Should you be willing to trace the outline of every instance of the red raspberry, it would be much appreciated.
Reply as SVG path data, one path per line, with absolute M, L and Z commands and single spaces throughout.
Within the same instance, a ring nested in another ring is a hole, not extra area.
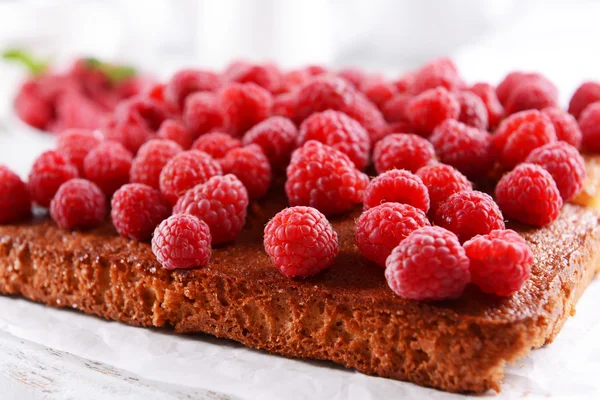
M 200 136 L 192 145 L 192 149 L 202 151 L 212 156 L 213 158 L 218 159 L 222 158 L 230 151 L 241 146 L 242 145 L 240 140 L 226 133 L 216 132 L 212 132 Z
M 488 126 L 488 118 L 486 106 L 480 98 L 473 93 L 466 91 L 455 93 L 455 95 L 460 104 L 460 114 L 458 120 L 464 124 L 483 130 L 487 130 Z
M 186 100 L 183 115 L 183 121 L 191 133 L 194 138 L 216 129 L 222 128 L 224 123 L 224 115 L 217 95 L 206 92 L 201 92 L 190 95 Z
M 159 190 L 159 179 L 161 171 L 168 161 L 183 150 L 178 144 L 170 140 L 160 139 L 152 139 L 144 144 L 139 150 L 135 158 L 133 159 L 130 171 L 130 181 L 133 183 L 141 183 Z
M 546 86 L 546 84 L 540 81 L 534 80 L 530 82 L 525 82 L 518 85 L 511 94 L 505 105 L 505 110 L 508 115 L 521 111 L 532 109 L 536 109 L 540 110 L 547 107 L 555 107 L 557 104 L 557 99 L 553 92 Z
M 160 173 L 159 184 L 160 190 L 164 194 L 171 204 L 175 204 L 178 199 L 188 190 L 197 185 L 205 182 L 212 177 L 218 175 L 222 175 L 223 171 L 219 163 L 208 154 L 197 150 L 190 150 L 179 153 L 169 160 Z
M 237 67 L 229 70 L 227 74 L 228 79 L 235 82 L 244 83 L 253 83 L 264 88 L 272 93 L 277 93 L 281 90 L 283 81 L 283 75 L 277 66 L 273 64 L 254 65 L 252 64 L 241 64 Z
M 596 82 L 591 82 L 587 81 L 580 85 L 574 93 L 570 101 L 568 111 L 571 114 L 577 119 L 578 119 L 585 108 L 592 103 L 600 101 L 600 83 Z
M 84 160 L 84 176 L 89 180 L 98 185 L 108 198 L 121 186 L 129 182 L 129 172 L 133 158 L 130 152 L 124 146 L 119 143 L 109 141 L 105 141 L 90 151 Z
M 68 161 L 77 168 L 81 175 L 83 172 L 83 162 L 86 155 L 95 147 L 102 142 L 103 138 L 102 133 L 95 131 L 80 129 L 72 129 L 63 132 L 58 136 L 56 146 L 56 151 L 68 159 Z
M 505 227 L 503 216 L 498 206 L 491 196 L 481 192 L 469 190 L 471 191 L 461 191 L 450 196 L 446 201 L 441 204 L 436 213 L 435 218 L 435 224 L 447 229 L 456 234 L 460 241 L 463 242 L 479 234 L 487 234 L 495 229 L 504 229 Z
M 464 83 L 458 73 L 457 67 L 451 59 L 443 57 L 431 61 L 420 68 L 415 72 L 413 77 L 414 81 L 411 88 L 414 93 L 418 94 L 427 90 L 442 87 L 448 90 L 453 91 L 464 87 Z
M 579 118 L 579 124 L 582 134 L 582 149 L 592 152 L 600 152 L 600 101 L 597 102 L 592 103 L 584 109 Z
M 232 241 L 239 235 L 246 221 L 246 210 L 249 203 L 248 193 L 242 182 L 233 175 L 229 174 L 224 176 L 214 176 L 204 183 L 195 186 L 180 197 L 173 209 L 174 214 L 186 213 L 194 215 L 208 224 L 212 238 L 212 245 L 215 245 Z
M 373 153 L 374 162 L 377 173 L 379 174 L 392 169 L 404 169 L 414 173 L 420 168 L 434 161 L 435 161 L 435 152 L 432 144 L 425 139 L 417 135 L 400 133 L 391 134 L 380 140 L 375 146 Z
M 267 192 L 271 184 L 272 174 L 271 168 L 268 160 L 260 147 L 254 144 L 249 145 L 231 150 L 225 157 L 220 160 L 224 173 L 233 174 L 239 178 L 246 188 L 249 196 L 251 200 L 257 200 L 263 197 Z
M 558 90 L 554 84 L 546 77 L 538 73 L 528 73 L 517 71 L 508 74 L 502 82 L 497 86 L 496 90 L 497 96 L 501 103 L 506 107 L 510 99 L 516 91 L 518 91 L 520 86 L 532 83 L 536 84 L 539 83 L 541 87 L 543 87 L 552 98 L 556 99 L 558 96 Z M 508 110 L 506 114 L 510 114 Z
M 369 180 L 365 174 L 356 169 L 354 165 L 346 155 L 335 149 L 316 141 L 308 141 L 301 147 L 293 152 L 290 163 L 287 168 L 287 178 L 285 189 L 290 205 L 306 205 L 317 208 L 326 215 L 340 213 L 348 210 L 362 201 L 364 192 Z
M 413 127 L 422 134 L 430 134 L 434 129 L 438 125 L 446 119 L 457 119 L 460 114 L 460 104 L 454 95 L 442 87 L 435 89 L 430 89 L 413 98 L 406 107 L 406 113 L 409 120 Z
M 101 128 L 107 116 L 105 111 L 101 108 L 99 104 L 84 96 L 81 92 L 74 90 L 67 90 L 57 97 L 54 107 L 54 117 L 55 119 L 51 125 L 47 126 L 47 129 L 55 133 L 59 133 L 67 129 L 77 128 L 84 129 L 96 129 Z
M 512 230 L 495 230 L 486 235 L 475 237 L 464 244 L 466 254 L 470 261 L 470 266 L 472 282 L 479 286 L 482 291 L 500 296 L 507 296 L 518 291 L 529 277 L 533 262 L 533 253 L 526 241 L 516 232 Z
M 338 252 L 338 236 L 324 215 L 314 208 L 298 206 L 284 209 L 274 216 L 267 224 L 264 231 L 264 248 L 274 265 L 286 276 L 291 278 L 298 277 L 306 277 L 314 275 L 330 266 L 333 262 Z
M 0 165 L 0 224 L 4 224 L 21 220 L 30 216 L 31 210 L 31 202 L 29 192 L 26 185 L 19 176 L 5 166 Z
M 41 93 L 41 82 L 34 80 L 27 80 L 20 88 L 15 99 L 14 105 L 16 114 L 22 121 L 35 128 L 45 130 L 54 118 L 54 111 L 53 102 L 46 98 Z
M 383 114 L 385 118 L 388 122 L 399 122 L 408 121 L 406 110 L 407 106 L 413 98 L 411 94 L 401 93 L 397 94 L 383 104 L 381 109 Z
M 176 120 L 168 119 L 163 122 L 157 132 L 157 138 L 170 140 L 180 145 L 184 149 L 189 149 L 193 142 L 194 138 L 190 131 L 181 122 Z
M 111 205 L 111 216 L 113 224 L 121 236 L 142 241 L 150 239 L 154 230 L 159 223 L 171 215 L 171 208 L 169 203 L 159 190 L 143 184 L 133 183 L 124 185 L 115 192 L 112 198 Z
M 365 189 L 364 198 L 364 211 L 386 202 L 394 202 L 411 205 L 427 213 L 430 207 L 430 201 L 427 188 L 419 177 L 406 170 L 389 170 L 374 178 Z
M 554 143 L 548 144 L 532 151 L 526 161 L 527 163 L 538 164 L 548 171 L 552 176 L 560 193 L 564 203 L 568 202 L 576 196 L 583 188 L 584 180 L 586 175 L 585 162 L 577 149 L 565 142 L 560 141 Z
M 495 88 L 489 84 L 485 83 L 477 83 L 468 90 L 478 96 L 483 102 L 486 108 L 488 119 L 488 125 L 493 128 L 497 126 L 504 117 L 504 108 L 498 99 Z
M 272 114 L 277 116 L 281 116 L 290 119 L 294 117 L 295 109 L 296 93 L 283 93 L 276 96 L 273 101 Z
M 521 81 L 525 73 L 518 71 L 511 72 L 497 85 L 496 90 L 497 97 L 501 103 L 504 105 L 517 86 Z
M 192 215 L 186 214 L 177 214 L 172 216 L 161 222 L 159 226 L 155 229 L 152 240 L 152 250 L 158 262 L 167 270 L 198 268 L 207 266 L 210 260 L 211 254 L 211 235 L 208 225 L 203 221 Z
M 343 112 L 360 123 L 369 133 L 372 144 L 380 139 L 384 133 L 385 125 L 385 121 L 381 113 L 374 104 L 369 101 L 364 95 L 356 90 L 353 86 L 343 79 L 330 76 L 319 76 L 312 79 L 300 87 L 297 92 L 295 111 L 295 121 L 300 122 L 316 112 L 325 111 L 329 109 Z
M 501 178 L 496 187 L 495 194 L 497 203 L 505 216 L 516 221 L 536 226 L 543 226 L 549 224 L 558 218 L 563 202 L 558 189 L 550 173 L 538 165 L 523 163 Z
M 430 140 L 440 161 L 447 164 L 452 165 L 468 177 L 477 178 L 485 177 L 492 168 L 495 162 L 492 144 L 492 138 L 487 132 L 464 124 L 455 120 L 446 120 L 435 128 Z
M 401 297 L 414 300 L 435 300 L 454 299 L 460 297 L 470 280 L 469 261 L 463 248 L 454 234 L 440 227 L 423 227 L 414 231 L 395 248 L 387 259 L 385 274 L 388 284 L 393 291 Z
M 356 223 L 355 236 L 356 243 L 362 255 L 371 260 L 384 267 L 387 258 L 395 247 L 413 231 L 424 226 L 430 226 L 430 223 L 423 211 L 409 205 L 396 203 L 388 202 L 369 209 L 361 214 Z
M 341 112 L 330 110 L 316 113 L 305 119 L 300 127 L 297 142 L 299 146 L 310 140 L 316 140 L 346 154 L 358 169 L 363 170 L 368 162 L 370 151 L 370 145 L 369 134 L 358 122 Z
M 401 76 L 397 79 L 393 81 L 393 83 L 399 93 L 414 93 L 414 88 L 415 72 L 406 72 Z
M 271 112 L 273 101 L 272 94 L 265 89 L 253 83 L 233 83 L 223 89 L 220 93 L 220 101 L 224 116 L 224 125 L 228 132 L 235 136 L 240 136 L 253 126 L 269 117 Z
M 64 229 L 72 229 L 83 230 L 92 228 L 97 226 L 103 222 L 107 211 L 107 206 L 105 196 L 99 187 L 92 182 L 84 179 L 71 179 L 60 186 L 50 205 L 50 214 L 52 218 L 58 226 Z
M 402 121 L 398 122 L 395 122 L 387 124 L 384 131 L 384 135 L 382 135 L 382 138 L 390 134 L 398 133 L 402 133 L 413 132 L 414 130 L 411 124 L 407 121 Z
M 267 119 L 254 126 L 244 135 L 242 143 L 245 145 L 254 144 L 259 145 L 273 167 L 285 167 L 289 161 L 291 153 L 295 148 L 298 134 L 298 130 L 292 121 L 283 117 L 275 116 Z
M 32 201 L 43 207 L 47 208 L 59 187 L 65 182 L 78 176 L 78 171 L 76 167 L 69 163 L 67 159 L 56 151 L 48 151 L 41 154 L 34 163 L 28 177 L 28 187 Z
M 360 69 L 355 67 L 348 67 L 344 68 L 337 72 L 337 76 L 345 80 L 349 83 L 355 88 L 357 89 L 361 88 L 363 84 L 368 78 L 366 73 Z
M 518 164 L 524 161 L 531 151 L 546 144 L 556 141 L 556 134 L 552 123 L 548 117 L 537 110 L 529 110 L 514 114 L 504 120 L 497 129 L 493 137 L 493 143 L 496 150 L 500 156 L 500 160 L 503 166 L 508 169 L 514 168 Z
M 184 106 L 187 97 L 191 94 L 197 92 L 214 92 L 222 86 L 222 78 L 215 72 L 191 69 L 184 69 L 174 74 L 165 87 L 164 93 L 165 101 L 172 107 L 177 110 L 182 110 Z
M 578 149 L 581 148 L 582 134 L 576 119 L 570 114 L 556 107 L 543 109 L 542 113 L 548 117 L 554 126 L 556 134 L 558 140 L 563 141 L 570 144 Z
M 369 100 L 379 107 L 380 107 L 384 104 L 390 100 L 397 94 L 397 90 L 395 85 L 391 82 L 386 81 L 382 78 L 373 78 L 369 79 L 361 86 L 361 90 Z
M 456 193 L 470 191 L 473 189 L 471 182 L 465 176 L 452 166 L 440 163 L 435 163 L 421 168 L 416 173 L 427 187 L 430 199 L 430 211 L 434 216 L 441 204 L 447 200 L 452 195 Z

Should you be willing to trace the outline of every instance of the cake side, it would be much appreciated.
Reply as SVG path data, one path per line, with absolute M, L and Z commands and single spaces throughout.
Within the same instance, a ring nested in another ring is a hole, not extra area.
M 211 265 L 205 269 L 168 272 L 158 266 L 147 244 L 119 238 L 107 227 L 88 233 L 67 232 L 46 221 L 0 228 L 0 292 L 17 295 L 53 306 L 75 308 L 87 313 L 137 326 L 172 327 L 178 332 L 203 332 L 241 342 L 245 345 L 292 357 L 328 360 L 368 373 L 456 392 L 498 390 L 505 364 L 552 340 L 568 316 L 572 314 L 575 303 L 599 267 L 600 236 L 597 215 L 580 207 L 567 205 L 558 221 L 546 228 L 521 232 L 531 245 L 536 257 L 532 277 L 520 292 L 509 298 L 487 297 L 471 286 L 461 299 L 450 302 L 428 303 L 404 300 L 396 296 L 386 287 L 382 269 L 361 259 L 353 243 L 353 214 L 332 222 L 340 237 L 340 255 L 335 265 L 321 276 L 305 280 L 288 280 L 263 259 L 259 231 L 262 219 L 269 217 L 267 205 L 255 210 L 239 244 L 215 249 Z M 364 277 L 355 275 L 361 269 Z

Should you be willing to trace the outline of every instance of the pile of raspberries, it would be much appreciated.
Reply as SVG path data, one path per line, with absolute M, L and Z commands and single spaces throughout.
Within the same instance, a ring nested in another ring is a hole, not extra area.
M 512 72 L 496 87 L 486 83 L 466 84 L 452 61 L 443 57 L 392 80 L 354 68 L 335 72 L 316 65 L 285 72 L 275 65 L 234 62 L 221 73 L 195 69 L 179 70 L 169 81 L 118 102 L 99 129 L 66 129 L 58 137 L 56 149 L 42 154 L 33 165 L 26 184 L 6 167 L 0 167 L 0 224 L 28 218 L 33 204 L 47 209 L 59 228 L 81 230 L 97 227 L 109 215 L 120 236 L 151 243 L 156 259 L 167 269 L 204 267 L 210 262 L 211 247 L 233 242 L 244 228 L 249 204 L 266 196 L 274 176 L 286 174 L 285 191 L 290 206 L 273 217 L 264 229 L 264 248 L 275 266 L 290 278 L 311 276 L 332 265 L 338 252 L 338 235 L 326 217 L 347 213 L 363 205 L 355 227 L 355 244 L 363 256 L 384 268 L 389 287 L 401 297 L 422 301 L 458 298 L 470 282 L 485 292 L 507 297 L 528 282 L 534 254 L 522 236 L 505 227 L 505 219 L 542 228 L 558 218 L 563 204 L 574 199 L 583 189 L 586 168 L 580 150 L 600 152 L 600 83 L 586 82 L 573 94 L 568 112 L 558 107 L 556 86 L 539 73 Z M 487 193 L 476 188 L 493 188 Z

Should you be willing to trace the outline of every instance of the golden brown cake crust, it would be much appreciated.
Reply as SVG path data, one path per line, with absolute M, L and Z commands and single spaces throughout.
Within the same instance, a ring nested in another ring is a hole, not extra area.
M 166 271 L 157 264 L 149 245 L 118 237 L 110 225 L 85 233 L 63 231 L 46 219 L 13 226 L 0 227 L 0 293 L 21 295 L 28 299 L 59 307 L 72 307 L 88 313 L 138 326 L 171 327 L 178 332 L 203 332 L 235 340 L 249 346 L 292 357 L 330 360 L 364 372 L 456 392 L 498 390 L 505 364 L 552 340 L 574 307 L 576 301 L 593 276 L 600 263 L 600 231 L 596 214 L 580 206 L 566 205 L 558 220 L 549 227 L 536 230 L 515 226 L 532 245 L 536 261 L 531 278 L 517 294 L 505 299 L 483 294 L 471 286 L 460 300 L 432 303 L 410 301 L 399 298 L 387 287 L 382 268 L 360 257 L 354 243 L 353 226 L 359 211 L 331 220 L 340 237 L 340 252 L 334 266 L 313 278 L 302 280 L 289 280 L 272 266 L 262 248 L 262 232 L 265 221 L 284 206 L 285 199 L 275 196 L 266 203 L 252 207 L 246 227 L 235 243 L 215 249 L 209 267 L 197 270 Z

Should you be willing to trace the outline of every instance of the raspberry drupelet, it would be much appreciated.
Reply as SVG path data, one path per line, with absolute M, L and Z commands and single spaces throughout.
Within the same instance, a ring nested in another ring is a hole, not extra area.
M 394 169 L 381 174 L 373 179 L 368 185 L 365 190 L 364 197 L 364 210 L 374 207 L 385 202 L 396 202 L 411 205 L 427 213 L 430 207 L 430 201 L 427 188 L 418 176 L 406 170 L 398 170 Z
M 284 209 L 274 216 L 267 224 L 264 231 L 264 248 L 274 265 L 286 276 L 292 278 L 297 277 L 301 278 L 314 275 L 330 266 L 333 262 L 338 252 L 338 236 L 325 216 L 316 209 L 311 207 L 298 206 Z
M 70 229 L 83 230 L 92 228 L 97 226 L 104 221 L 107 211 L 107 205 L 105 195 L 97 185 L 88 180 L 75 178 L 68 181 L 61 185 L 51 202 L 50 207 L 50 214 L 52 218 L 58 226 L 64 229 Z
M 214 176 L 204 183 L 195 186 L 180 197 L 173 209 L 173 214 L 179 214 L 184 213 L 191 214 L 206 222 L 210 229 L 212 240 L 211 245 L 215 245 L 232 241 L 239 235 L 246 221 L 247 209 L 249 202 L 248 193 L 242 182 L 235 176 L 231 174 L 221 176 Z
M 51 150 L 43 153 L 36 159 L 29 174 L 28 181 L 28 187 L 32 201 L 42 207 L 47 208 L 59 187 L 65 182 L 71 179 L 78 177 L 78 171 L 76 167 L 69 162 L 67 158 L 63 156 L 59 153 Z
M 152 240 L 152 250 L 158 262 L 167 270 L 196 268 L 205 267 L 209 263 L 211 255 L 211 237 L 210 230 L 207 224 L 193 215 L 186 214 L 173 215 L 161 222 L 159 226 L 155 229 Z
M 272 172 L 269 161 L 259 146 L 255 144 L 230 150 L 225 157 L 219 160 L 224 172 L 224 173 L 236 175 L 247 189 L 250 200 L 257 200 L 263 197 L 267 192 L 270 186 L 272 178 Z
M 420 168 L 435 161 L 435 151 L 433 145 L 427 140 L 414 134 L 396 133 L 387 136 L 376 143 L 373 153 L 373 158 L 376 170 L 379 174 L 392 169 L 404 169 L 414 173 Z
M 31 213 L 31 204 L 30 195 L 27 186 L 18 175 L 5 166 L 0 165 L 0 224 L 4 224 L 18 221 L 29 217 Z
M 356 244 L 362 255 L 371 260 L 384 267 L 387 258 L 395 247 L 413 231 L 424 226 L 430 226 L 430 222 L 424 212 L 410 205 L 391 202 L 387 202 L 372 208 L 362 213 L 356 222 L 355 235 Z
M 387 259 L 385 274 L 389 286 L 395 293 L 401 297 L 414 300 L 435 300 L 454 299 L 460 297 L 470 280 L 469 261 L 461 244 L 453 233 L 440 227 L 423 227 L 414 231 L 395 248 Z
M 304 205 L 316 208 L 325 215 L 337 214 L 348 210 L 363 201 L 364 191 L 369 181 L 368 176 L 357 169 L 349 158 L 340 151 L 316 141 L 310 140 L 292 154 L 291 161 L 287 168 L 287 180 L 284 188 L 291 206 Z

